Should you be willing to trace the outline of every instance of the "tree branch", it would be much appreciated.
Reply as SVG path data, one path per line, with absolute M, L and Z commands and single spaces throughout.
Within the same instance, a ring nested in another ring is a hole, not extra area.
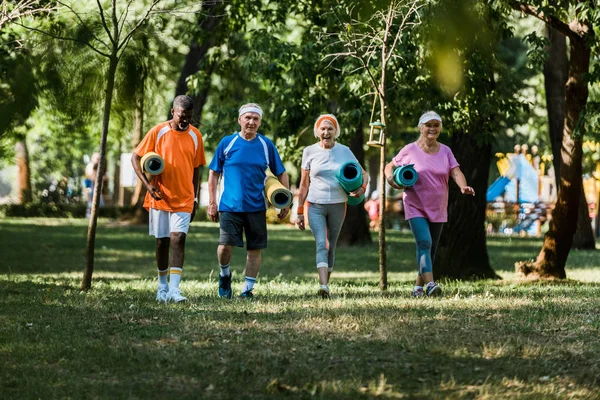
M 56 35 L 46 31 L 33 27 L 24 25 L 16 21 L 15 24 L 29 30 L 39 33 L 54 39 L 69 41 L 79 43 L 84 45 L 88 47 L 95 52 L 102 56 L 109 58 L 110 56 L 109 54 L 105 53 L 91 45 L 90 43 L 76 39 L 71 37 L 67 37 Z
M 107 48 L 109 48 L 108 44 L 95 35 L 95 33 L 90 29 L 88 27 L 85 22 L 81 19 L 80 15 L 69 5 L 60 0 L 56 2 L 58 3 L 58 4 L 65 7 L 74 14 L 79 21 L 79 22 L 87 31 L 91 33 L 93 38 L 97 41 L 102 44 Z
M 538 11 L 538 8 L 521 2 L 516 0 L 507 0 L 509 6 L 516 10 L 535 17 L 544 22 L 557 31 L 573 40 L 582 40 L 582 36 L 581 36 L 570 28 L 568 24 L 553 15 L 546 15 L 542 12 Z
M 129 41 L 133 35 L 142 25 L 153 11 L 154 7 L 159 3 L 162 1 L 160 0 L 154 0 L 147 10 L 143 16 L 137 23 L 130 31 L 126 36 L 124 40 L 119 44 L 118 49 L 119 50 L 125 46 Z
M 115 47 L 116 43 L 110 32 L 106 19 L 105 20 L 104 10 L 100 2 L 100 0 L 96 0 L 99 9 L 99 13 L 102 21 L 102 24 L 107 34 L 112 45 Z

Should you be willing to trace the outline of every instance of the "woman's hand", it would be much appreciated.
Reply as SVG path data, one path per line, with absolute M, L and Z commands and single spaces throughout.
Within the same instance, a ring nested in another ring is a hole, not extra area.
M 297 227 L 301 230 L 304 231 L 305 229 L 305 224 L 304 215 L 302 214 L 298 214 L 296 222 Z
M 365 194 L 365 188 L 361 186 L 357 189 L 356 190 L 349 193 L 349 196 L 353 197 L 358 198 Z
M 462 194 L 475 196 L 475 192 L 473 188 L 469 186 L 464 186 L 466 187 L 461 188 L 461 192 Z
M 398 190 L 404 190 L 405 188 L 406 187 L 397 184 L 394 179 L 393 176 L 387 176 L 386 179 L 389 185 Z

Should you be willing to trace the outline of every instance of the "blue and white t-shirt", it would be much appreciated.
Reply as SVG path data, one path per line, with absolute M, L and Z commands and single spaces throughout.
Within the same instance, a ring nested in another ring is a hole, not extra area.
M 223 137 L 208 168 L 222 175 L 222 191 L 219 203 L 218 211 L 235 212 L 253 212 L 266 210 L 268 205 L 264 190 L 267 167 L 276 177 L 283 173 L 285 169 L 275 146 L 271 140 L 259 133 L 255 138 L 249 141 L 245 139 L 237 132 L 229 136 Z
M 348 195 L 347 194 L 337 179 L 336 174 L 344 163 L 353 161 L 358 163 L 358 161 L 352 152 L 347 146 L 337 143 L 330 149 L 325 149 L 320 146 L 318 142 L 314 144 L 306 147 L 303 152 L 302 163 L 302 168 L 310 171 L 310 182 L 308 195 L 306 200 L 311 203 L 322 204 L 331 204 L 347 202 Z

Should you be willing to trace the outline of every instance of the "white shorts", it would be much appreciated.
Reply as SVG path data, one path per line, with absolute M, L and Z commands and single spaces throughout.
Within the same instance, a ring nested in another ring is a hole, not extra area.
M 182 232 L 186 234 L 188 233 L 191 217 L 191 213 L 185 212 L 171 212 L 150 208 L 149 213 L 149 235 L 152 235 L 158 238 L 170 237 L 170 233 L 177 232 Z

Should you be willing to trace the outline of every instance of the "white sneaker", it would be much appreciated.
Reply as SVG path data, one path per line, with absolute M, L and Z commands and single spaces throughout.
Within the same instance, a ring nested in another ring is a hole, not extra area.
M 177 303 L 187 301 L 188 299 L 182 295 L 179 289 L 170 289 L 168 293 L 167 294 L 167 301 L 172 301 Z
M 157 292 L 156 299 L 157 302 L 162 303 L 167 302 L 168 289 L 167 288 L 159 287 Z

